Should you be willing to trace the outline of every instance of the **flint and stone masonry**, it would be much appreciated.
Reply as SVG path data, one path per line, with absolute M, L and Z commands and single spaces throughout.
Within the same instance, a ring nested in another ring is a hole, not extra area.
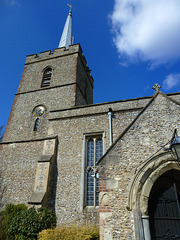
M 179 171 L 179 167 L 170 150 L 166 152 L 160 147 L 170 140 L 175 129 L 179 129 L 180 103 L 180 93 L 176 93 L 165 95 L 156 88 L 153 96 L 105 103 L 93 104 L 93 79 L 79 43 L 66 48 L 62 48 L 31 55 L 27 57 L 21 81 L 15 97 L 2 143 L 0 145 L 1 208 L 5 207 L 7 203 L 24 203 L 28 205 L 37 207 L 44 206 L 53 209 L 57 213 L 58 224 L 97 224 L 100 228 L 101 240 L 121 239 L 142 240 L 151 239 L 151 231 L 149 221 L 148 203 L 153 185 L 161 175 L 173 169 Z M 101 136 L 103 143 L 103 155 L 98 161 L 97 167 L 99 174 L 99 206 L 87 206 L 87 185 L 86 178 L 87 172 L 86 168 L 87 160 L 87 137 Z M 49 68 L 52 70 L 50 84 L 42 88 L 42 82 L 44 71 Z M 113 145 L 110 147 L 110 130 L 108 113 L 109 109 L 113 109 L 112 129 Z

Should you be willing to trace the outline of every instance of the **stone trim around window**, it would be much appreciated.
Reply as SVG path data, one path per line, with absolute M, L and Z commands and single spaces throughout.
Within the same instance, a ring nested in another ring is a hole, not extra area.
M 98 207 L 97 203 L 96 205 L 96 201 L 94 198 L 94 204 L 90 206 L 87 205 L 87 172 L 90 171 L 95 170 L 93 169 L 97 167 L 95 165 L 93 166 L 87 166 L 87 150 L 88 144 L 87 144 L 89 139 L 94 139 L 94 141 L 100 137 L 102 138 L 102 155 L 104 154 L 105 150 L 105 132 L 98 132 L 94 133 L 89 133 L 83 134 L 83 139 L 82 156 L 82 169 L 81 176 L 80 193 L 80 207 L 82 211 L 85 207 L 90 207 L 90 208 L 94 207 Z M 94 186 L 96 183 L 96 179 L 94 182 Z

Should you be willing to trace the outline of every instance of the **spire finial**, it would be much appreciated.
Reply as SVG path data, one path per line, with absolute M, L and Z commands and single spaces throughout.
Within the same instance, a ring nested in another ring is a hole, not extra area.
M 65 47 L 66 47 L 67 50 L 70 44 L 71 46 L 73 43 L 72 27 L 72 6 L 68 4 L 67 4 L 70 8 L 69 13 L 67 17 L 65 25 L 63 31 L 60 41 L 58 48 Z

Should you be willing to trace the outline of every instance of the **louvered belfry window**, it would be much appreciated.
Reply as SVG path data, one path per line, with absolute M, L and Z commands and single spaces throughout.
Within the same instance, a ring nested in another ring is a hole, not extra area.
M 42 82 L 41 87 L 45 87 L 50 86 L 50 82 L 52 73 L 52 69 L 51 68 L 47 68 L 44 72 Z
M 86 170 L 87 176 L 86 199 L 86 205 L 89 206 L 98 206 L 99 204 L 99 179 L 98 172 L 94 171 L 97 167 L 97 161 L 99 160 L 103 153 L 103 148 L 102 137 L 100 136 L 93 136 L 87 139 L 87 165 Z

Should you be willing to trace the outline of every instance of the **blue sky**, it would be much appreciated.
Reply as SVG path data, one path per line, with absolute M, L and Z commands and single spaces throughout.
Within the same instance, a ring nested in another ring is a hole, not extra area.
M 52 50 L 58 46 L 60 38 L 69 9 L 67 2 L 73 5 L 73 27 L 74 43 L 80 43 L 94 78 L 94 103 L 148 96 L 153 94 L 152 86 L 156 83 L 161 84 L 163 93 L 180 91 L 180 0 L 78 0 L 0 0 L 0 27 L 1 31 L 0 44 L 0 62 L 1 74 L 0 97 L 1 95 L 0 108 L 1 112 L 0 119 L 0 125 L 6 125 L 15 94 L 20 81 L 24 66 L 26 55 L 37 53 L 47 50 Z

